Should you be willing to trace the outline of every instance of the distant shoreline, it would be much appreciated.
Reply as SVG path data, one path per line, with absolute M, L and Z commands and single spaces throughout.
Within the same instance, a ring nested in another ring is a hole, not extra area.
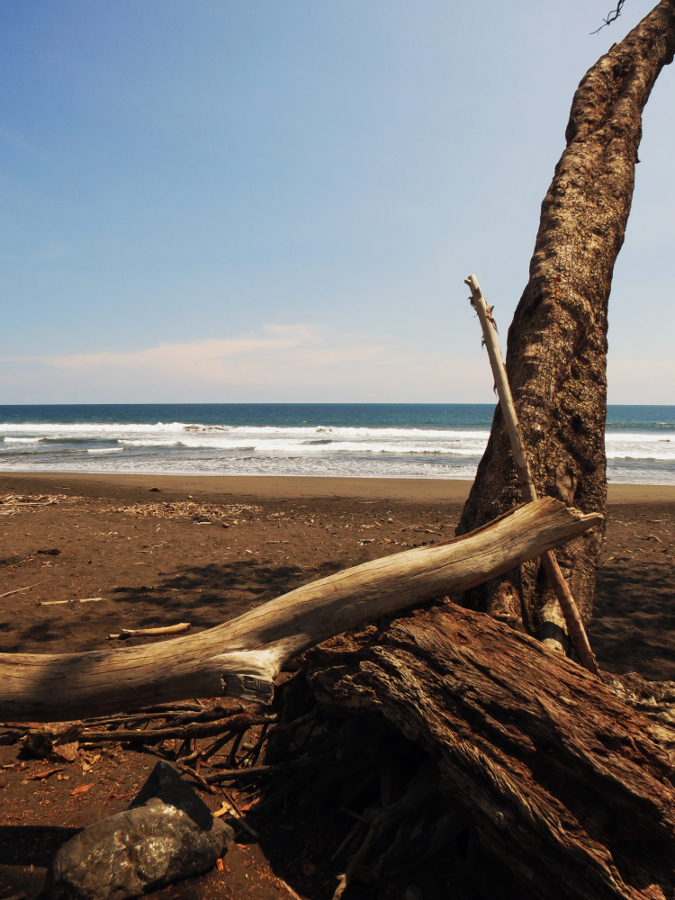
M 115 487 L 147 491 L 154 487 L 176 494 L 190 494 L 290 499 L 333 497 L 373 500 L 388 499 L 415 502 L 439 502 L 464 503 L 474 481 L 453 479 L 286 476 L 255 475 L 251 476 L 137 474 L 0 471 L 0 494 L 10 490 L 20 490 L 59 493 L 66 484 L 69 490 L 78 490 L 78 485 L 89 494 L 95 492 L 106 493 Z M 675 485 L 609 484 L 608 489 L 608 504 L 675 502 Z

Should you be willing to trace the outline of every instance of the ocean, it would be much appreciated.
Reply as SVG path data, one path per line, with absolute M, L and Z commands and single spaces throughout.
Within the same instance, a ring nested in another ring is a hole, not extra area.
M 145 404 L 141 405 L 54 405 L 0 406 L 0 471 L 61 471 L 66 472 L 326 476 L 472 479 L 487 442 L 494 404 Z M 675 406 L 609 406 L 606 433 L 609 482 L 675 484 Z

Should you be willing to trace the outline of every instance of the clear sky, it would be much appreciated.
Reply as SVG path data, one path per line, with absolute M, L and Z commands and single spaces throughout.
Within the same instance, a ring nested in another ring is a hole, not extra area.
M 492 381 L 463 278 L 475 271 L 494 307 L 502 341 L 525 283 L 543 197 L 564 144 L 564 131 L 574 89 L 588 67 L 647 13 L 656 0 L 628 0 L 619 22 L 591 36 L 612 5 L 611 0 L 460 2 L 456 0 L 54 0 L 0 1 L 0 292 L 0 403 L 97 402 L 493 402 Z M 675 66 L 663 70 L 646 110 L 634 205 L 610 300 L 610 403 L 675 403 L 675 114 Z

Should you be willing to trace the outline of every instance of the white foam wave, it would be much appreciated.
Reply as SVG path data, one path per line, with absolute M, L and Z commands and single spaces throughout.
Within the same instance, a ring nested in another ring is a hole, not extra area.
M 125 446 L 146 447 L 167 447 L 178 446 L 181 442 L 177 440 L 149 440 L 138 439 L 134 440 L 128 439 L 118 439 L 118 443 Z
M 375 437 L 385 440 L 398 439 L 444 440 L 451 439 L 460 440 L 473 438 L 487 440 L 489 432 L 484 430 L 356 427 L 306 426 L 289 427 L 283 426 L 217 426 L 185 423 L 160 423 L 153 424 L 99 423 L 0 423 L 0 432 L 18 436 L 39 434 L 51 438 L 80 438 L 146 436 L 159 434 L 180 436 L 185 435 L 207 435 L 211 436 L 230 435 L 241 441 L 242 435 L 264 438 L 278 437 L 307 440 L 313 437 L 324 437 L 336 440 L 343 439 L 359 440 Z
M 30 468 L 47 467 L 55 470 L 82 469 L 96 465 L 102 471 L 126 471 L 217 472 L 237 474 L 312 474 L 380 477 L 472 477 L 490 435 L 486 429 L 329 426 L 230 426 L 180 422 L 162 423 L 28 423 L 0 423 L 3 467 L 26 467 L 26 458 L 30 456 Z M 650 476 L 675 481 L 675 433 L 670 431 L 644 432 L 623 431 L 606 433 L 609 480 L 650 480 L 643 472 L 662 473 Z

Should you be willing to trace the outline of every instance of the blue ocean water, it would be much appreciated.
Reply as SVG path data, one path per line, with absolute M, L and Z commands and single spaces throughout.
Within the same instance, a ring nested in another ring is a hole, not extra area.
M 48 471 L 136 473 L 452 478 L 473 478 L 488 437 L 494 406 L 487 404 L 148 404 L 140 405 L 58 405 L 0 406 L 0 471 Z M 610 406 L 605 434 L 610 482 L 675 484 L 675 406 Z

